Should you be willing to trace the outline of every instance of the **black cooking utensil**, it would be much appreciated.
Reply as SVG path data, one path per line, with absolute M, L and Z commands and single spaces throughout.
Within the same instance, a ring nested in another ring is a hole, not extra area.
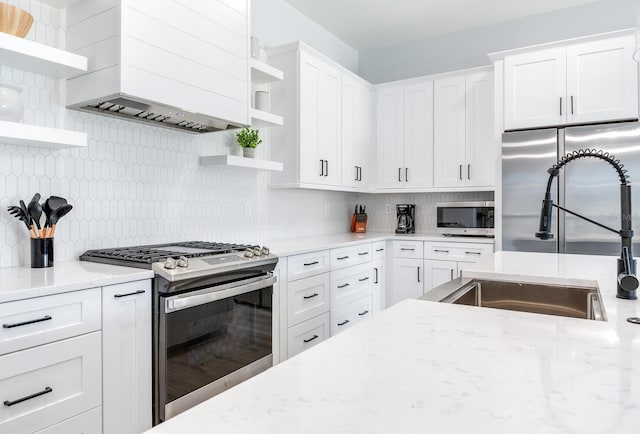
M 41 204 L 39 202 L 40 197 L 41 197 L 39 193 L 36 193 L 33 197 L 28 206 L 28 210 L 29 214 L 33 220 L 39 232 L 41 228 L 40 221 L 43 212 Z
M 29 231 L 31 231 L 30 220 L 28 216 L 24 214 L 24 213 L 20 207 L 16 206 L 9 206 L 7 209 L 10 215 L 11 215 L 24 223 Z
M 32 237 L 34 238 L 38 238 L 38 235 L 32 222 L 32 219 L 29 213 L 28 209 L 23 200 L 19 200 L 21 210 L 28 219 L 30 230 L 31 232 L 32 230 Z
M 69 203 L 54 210 L 50 217 L 51 228 L 48 232 L 47 237 L 53 238 L 57 222 L 63 217 L 70 212 L 73 207 Z

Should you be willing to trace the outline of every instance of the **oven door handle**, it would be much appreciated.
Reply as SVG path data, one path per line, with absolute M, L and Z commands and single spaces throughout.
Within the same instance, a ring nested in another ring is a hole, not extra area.
M 221 300 L 272 286 L 276 281 L 276 277 L 272 276 L 267 278 L 263 278 L 238 285 L 236 281 L 232 284 L 214 287 L 189 294 L 184 294 L 166 298 L 165 303 L 165 313 L 169 313 Z

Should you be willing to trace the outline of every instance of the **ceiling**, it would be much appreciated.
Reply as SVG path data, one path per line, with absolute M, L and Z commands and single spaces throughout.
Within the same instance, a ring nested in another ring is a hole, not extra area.
M 290 4 L 324 28 L 357 50 L 373 49 L 460 31 L 533 15 L 534 15 L 594 2 L 598 0 L 409 0 L 285 0 Z

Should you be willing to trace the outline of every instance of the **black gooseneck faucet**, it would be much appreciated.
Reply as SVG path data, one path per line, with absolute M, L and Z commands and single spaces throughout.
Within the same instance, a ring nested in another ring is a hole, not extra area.
M 631 188 L 626 170 L 623 169 L 624 165 L 612 155 L 601 150 L 591 149 L 583 149 L 566 154 L 547 171 L 550 175 L 541 211 L 539 230 L 535 235 L 539 239 L 545 240 L 554 239 L 551 231 L 553 206 L 557 208 L 600 227 L 615 233 L 621 237 L 621 255 L 618 260 L 617 271 L 617 298 L 633 300 L 637 299 L 637 290 L 639 283 L 636 273 L 636 262 L 633 257 L 632 242 L 633 233 L 632 226 L 631 201 Z M 550 192 L 553 180 L 559 173 L 560 169 L 570 162 L 582 158 L 597 158 L 613 166 L 618 175 L 620 182 L 621 230 L 616 230 L 553 203 Z

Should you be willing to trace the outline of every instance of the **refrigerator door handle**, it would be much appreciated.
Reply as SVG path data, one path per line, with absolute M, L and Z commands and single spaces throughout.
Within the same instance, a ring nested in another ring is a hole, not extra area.
M 561 117 L 563 114 L 562 105 L 563 99 L 564 98 L 560 97 L 559 106 L 559 113 Z

